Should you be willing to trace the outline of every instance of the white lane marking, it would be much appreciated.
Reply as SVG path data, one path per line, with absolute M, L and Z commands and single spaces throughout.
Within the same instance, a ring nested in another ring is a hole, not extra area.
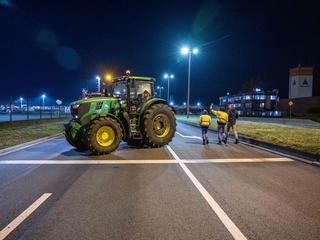
M 291 162 L 295 161 L 289 158 L 234 158 L 230 159 L 226 158 L 227 159 L 201 159 L 185 160 L 181 160 L 185 163 L 252 163 L 271 162 Z
M 184 138 L 186 138 L 197 139 L 202 140 L 202 138 L 197 136 L 190 136 L 184 135 L 178 132 L 176 132 L 178 135 Z
M 170 159 L 166 160 L 3 160 L 5 161 L 0 160 L 0 165 L 3 164 L 3 165 L 8 164 L 36 164 L 61 165 L 74 165 L 81 164 L 96 165 L 117 164 L 160 164 L 177 163 L 177 161 Z
M 179 164 L 184 171 L 192 182 L 196 187 L 213 210 L 224 225 L 233 237 L 234 239 L 239 240 L 245 240 L 247 239 L 242 233 L 240 230 L 233 222 L 219 205 L 208 192 L 193 174 L 185 164 L 178 156 L 169 145 L 167 148 L 172 155 L 179 163 Z
M 39 165 L 43 164 L 52 165 L 75 165 L 79 164 L 79 165 L 83 164 L 90 165 L 97 165 L 120 164 L 177 164 L 180 162 L 170 159 L 172 160 L 0 160 L 0 165 L 12 165 L 16 164 L 27 165 Z M 287 158 L 234 158 L 230 159 L 226 158 L 227 159 L 180 159 L 181 162 L 186 163 L 253 163 L 274 162 L 291 162 L 295 160 Z
M 10 223 L 3 229 L 1 230 L 0 235 L 0 240 L 2 240 L 4 239 L 29 216 L 45 201 L 53 194 L 51 193 L 45 193 L 40 197 L 31 205 L 23 212 Z

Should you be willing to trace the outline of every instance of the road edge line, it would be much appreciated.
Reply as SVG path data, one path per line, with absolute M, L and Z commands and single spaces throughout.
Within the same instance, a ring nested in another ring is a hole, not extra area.
M 35 201 L 25 210 L 18 216 L 13 220 L 5 227 L 0 231 L 0 240 L 3 240 L 13 231 L 26 219 L 44 202 L 53 194 L 51 193 L 45 193 L 42 195 Z
M 193 174 L 185 164 L 178 156 L 168 144 L 166 147 L 171 154 L 178 162 L 180 166 L 198 190 L 214 212 L 227 229 L 234 239 L 239 240 L 247 240 L 247 239 L 242 233 L 240 230 L 233 222 L 219 205 Z
M 5 148 L 0 150 L 0 157 L 14 152 L 19 151 L 24 149 L 38 144 L 43 143 L 58 137 L 62 135 L 63 135 L 63 133 L 59 133 L 54 135 L 42 138 L 37 139 L 24 143 L 12 146 L 12 147 Z

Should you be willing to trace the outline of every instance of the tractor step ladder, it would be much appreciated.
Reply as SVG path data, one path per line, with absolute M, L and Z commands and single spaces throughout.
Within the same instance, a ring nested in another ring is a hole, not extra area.
M 135 117 L 133 118 L 131 118 L 129 122 L 130 126 L 130 132 L 133 139 L 141 139 L 141 135 L 140 130 L 137 129 L 137 118 Z

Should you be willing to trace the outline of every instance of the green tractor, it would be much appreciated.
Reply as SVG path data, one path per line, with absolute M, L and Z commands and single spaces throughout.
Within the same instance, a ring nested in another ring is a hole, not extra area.
M 65 135 L 68 142 L 78 150 L 88 150 L 97 155 L 109 153 L 117 149 L 122 139 L 130 145 L 146 145 L 152 147 L 160 147 L 167 144 L 173 139 L 176 129 L 176 122 L 174 109 L 170 107 L 165 100 L 155 97 L 154 90 L 155 79 L 150 77 L 128 76 L 122 76 L 103 83 L 104 91 L 103 96 L 83 99 L 73 102 L 70 107 L 72 116 L 72 120 L 65 126 Z

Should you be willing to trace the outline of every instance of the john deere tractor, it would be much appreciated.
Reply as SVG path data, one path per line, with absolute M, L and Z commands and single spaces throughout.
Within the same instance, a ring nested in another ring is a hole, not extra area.
M 147 145 L 151 147 L 160 147 L 169 143 L 175 135 L 176 127 L 176 122 L 174 110 L 168 104 L 165 100 L 155 97 L 154 90 L 155 79 L 150 77 L 128 76 L 123 76 L 104 82 L 104 87 L 103 96 L 99 97 L 87 98 L 76 101 L 71 104 L 72 121 L 65 125 L 65 135 L 68 142 L 73 146 L 79 150 L 88 150 L 95 154 L 107 154 L 117 149 L 122 140 L 131 145 Z

